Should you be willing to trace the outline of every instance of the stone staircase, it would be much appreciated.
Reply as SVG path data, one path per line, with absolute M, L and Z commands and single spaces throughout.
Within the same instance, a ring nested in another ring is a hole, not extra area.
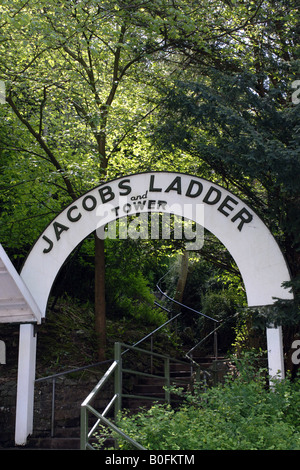
M 165 392 L 164 388 L 165 382 L 163 378 L 140 377 L 136 384 L 133 386 L 132 395 L 138 395 L 139 398 L 129 398 L 123 399 L 123 403 L 124 407 L 134 411 L 141 407 L 148 408 L 155 402 L 163 402 L 165 396 Z M 227 361 L 225 357 L 220 357 L 216 360 L 214 356 L 196 357 L 192 358 L 201 366 L 201 368 L 209 373 L 208 382 L 214 385 L 223 380 L 224 375 L 228 370 Z M 189 390 L 193 385 L 195 377 L 190 363 L 183 364 L 174 362 L 170 364 L 170 378 L 171 385 L 182 388 L 185 391 Z M 173 393 L 171 396 L 171 402 L 180 401 Z M 143 397 L 149 397 L 146 399 Z
M 133 412 L 142 407 L 144 408 L 148 408 L 152 406 L 154 402 L 163 403 L 165 398 L 165 389 L 164 391 L 165 382 L 165 378 L 147 377 L 140 377 L 137 382 L 133 387 L 131 394 L 138 396 L 135 398 L 123 398 L 123 407 L 133 411 Z M 187 363 L 186 365 L 177 363 L 170 364 L 170 385 L 175 385 L 183 387 L 186 391 L 191 384 L 191 366 Z M 174 401 L 175 397 L 173 394 L 170 400 Z
M 36 435 L 29 437 L 28 442 L 24 449 L 35 450 L 80 450 L 80 424 L 78 420 L 78 425 L 73 427 L 58 428 L 56 432 L 54 437 L 44 434 Z

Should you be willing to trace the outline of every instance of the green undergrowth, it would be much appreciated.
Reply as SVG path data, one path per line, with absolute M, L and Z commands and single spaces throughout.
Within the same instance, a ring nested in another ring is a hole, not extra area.
M 37 368 L 39 375 L 44 375 L 87 365 L 98 362 L 97 353 L 97 339 L 94 329 L 94 310 L 92 304 L 77 301 L 65 295 L 54 304 L 49 302 L 50 307 L 47 312 L 46 321 L 38 327 L 38 341 Z M 140 313 L 137 319 L 132 316 L 114 319 L 107 318 L 107 340 L 106 359 L 112 359 L 114 355 L 114 343 L 118 341 L 130 345 L 134 344 L 147 335 L 165 320 L 160 316 L 148 316 L 143 319 Z M 180 354 L 180 348 L 177 337 L 170 329 L 167 328 L 155 334 L 154 346 L 157 353 L 176 355 Z M 139 347 L 149 349 L 150 341 L 145 341 Z
M 156 404 L 149 410 L 142 410 L 134 415 L 123 413 L 118 421 L 118 425 L 123 432 L 149 450 L 300 450 L 300 379 L 279 381 L 275 383 L 272 389 L 266 386 L 266 372 L 262 369 L 256 371 L 256 366 L 249 364 L 249 353 L 236 364 L 238 373 L 227 377 L 225 383 L 205 390 L 199 385 L 194 393 L 184 393 L 184 403 L 178 408 L 174 409 L 169 405 Z M 119 439 L 118 442 L 120 450 L 133 449 L 124 439 Z M 182 394 L 182 390 L 177 390 L 177 394 Z

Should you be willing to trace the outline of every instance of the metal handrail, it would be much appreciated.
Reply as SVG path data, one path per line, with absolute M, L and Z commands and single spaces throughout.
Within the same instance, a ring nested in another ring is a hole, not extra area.
M 107 426 L 130 443 L 137 449 L 142 450 L 146 450 L 143 446 L 121 431 L 116 425 L 106 418 L 107 412 L 115 405 L 115 419 L 121 410 L 122 402 L 122 397 L 140 398 L 140 396 L 131 394 L 122 394 L 122 376 L 123 372 L 134 374 L 142 376 L 163 378 L 166 384 L 165 391 L 165 402 L 170 403 L 170 362 L 172 358 L 153 352 L 151 346 L 151 351 L 144 350 L 136 347 L 148 338 L 152 339 L 155 333 L 179 317 L 183 313 L 181 311 L 173 317 L 131 346 L 121 343 L 115 343 L 115 359 L 112 365 L 95 388 L 81 405 L 81 426 L 80 445 L 82 450 L 90 449 L 95 450 L 93 446 L 88 442 L 98 426 L 101 422 Z M 164 362 L 164 376 L 159 376 L 129 369 L 122 368 L 122 356 L 130 350 L 150 355 L 152 361 L 152 357 L 163 358 Z M 96 397 L 113 372 L 115 370 L 115 393 L 113 397 L 102 413 L 100 413 L 91 406 L 91 403 Z M 173 303 L 191 311 L 216 323 L 220 323 L 219 321 L 179 302 L 171 298 L 160 288 L 159 284 L 165 275 L 158 281 L 156 286 L 161 294 Z M 194 347 L 185 355 L 189 361 L 198 371 L 202 368 L 189 355 L 199 344 Z M 96 422 L 89 432 L 88 427 L 88 420 L 89 412 L 97 418 Z M 155 301 L 155 305 L 170 313 L 172 312 Z M 208 337 L 218 329 L 222 325 L 219 325 L 208 335 L 200 342 L 201 343 Z M 186 362 L 176 359 L 172 359 L 176 362 L 186 364 Z M 143 399 L 148 399 L 153 401 L 153 397 L 143 396 Z M 122 353 L 121 350 L 122 346 L 126 348 Z M 208 372 L 204 371 L 207 375 L 211 375 Z M 214 354 L 217 355 L 216 349 Z
M 171 382 L 170 373 L 170 362 L 174 362 L 178 363 L 187 364 L 187 362 L 174 359 L 164 355 L 132 346 L 127 345 L 123 343 L 115 343 L 115 359 L 113 363 L 93 390 L 81 405 L 81 422 L 80 445 L 81 450 L 91 449 L 96 450 L 89 442 L 99 424 L 103 423 L 139 450 L 146 450 L 143 446 L 119 429 L 115 424 L 105 417 L 114 404 L 114 417 L 117 418 L 118 414 L 121 410 L 123 397 L 141 398 L 137 395 L 122 394 L 122 376 L 123 372 L 152 377 L 157 377 L 165 380 L 165 394 L 164 401 L 170 404 L 170 386 Z M 126 348 L 126 351 L 131 350 L 158 358 L 164 360 L 164 375 L 156 375 L 123 368 L 122 348 Z M 114 386 L 114 395 L 102 413 L 99 413 L 92 405 L 98 395 L 113 373 L 115 381 Z M 92 414 L 97 420 L 89 431 L 89 415 Z M 143 396 L 143 399 L 149 399 L 154 400 L 156 398 Z
M 96 367 L 103 364 L 108 363 L 113 361 L 111 358 L 110 360 L 106 360 L 101 362 L 94 363 L 86 366 L 82 366 L 77 368 L 66 370 L 68 371 L 63 371 L 52 375 L 43 377 L 36 379 L 35 378 L 35 382 L 40 382 L 49 380 L 55 378 L 72 373 L 79 372 L 77 371 L 85 370 L 89 368 Z
M 179 313 L 170 319 L 166 321 L 166 322 L 155 329 L 140 340 L 131 346 L 134 347 L 135 347 L 140 344 L 144 341 L 150 337 L 151 337 L 157 332 L 164 327 L 179 317 L 182 313 L 183 312 L 179 312 Z M 128 350 L 122 352 L 122 354 L 125 354 Z M 162 308 L 158 303 L 157 305 Z
M 216 323 L 220 323 L 220 320 L 218 320 L 192 308 L 170 297 L 164 292 L 162 290 L 159 285 L 162 279 L 168 274 L 170 270 L 168 270 L 159 280 L 156 285 L 156 287 L 163 296 L 173 303 L 193 312 Z M 214 334 L 214 355 L 216 359 L 218 355 L 217 336 L 216 331 L 224 324 L 222 323 L 216 327 L 205 337 L 201 341 L 185 354 L 185 357 L 190 360 L 193 365 L 199 366 L 189 354 L 194 350 L 200 346 L 208 337 Z M 162 309 L 164 307 L 159 305 Z
M 95 430 L 98 426 L 100 422 L 105 416 L 111 408 L 115 402 L 117 395 L 115 394 L 101 415 L 91 405 L 94 400 L 107 381 L 118 366 L 118 361 L 115 360 L 98 383 L 91 392 L 81 405 L 81 416 L 80 439 L 81 449 L 90 448 L 94 450 L 92 446 L 89 445 L 88 440 L 93 434 Z M 88 429 L 88 415 L 87 411 L 89 411 L 97 417 L 98 419 L 89 432 Z
M 52 380 L 52 393 L 51 416 L 51 437 L 54 437 L 55 417 L 55 396 L 56 378 L 62 376 L 82 370 L 112 362 L 114 360 L 110 360 L 104 361 L 58 373 L 45 377 L 34 380 L 37 382 Z M 151 337 L 151 361 L 155 354 L 152 350 L 152 339 L 154 334 L 178 318 L 183 312 L 181 311 L 141 339 L 132 346 L 128 346 L 127 350 L 123 351 L 122 355 L 124 355 L 129 349 L 134 348 L 139 345 L 147 339 Z M 159 292 L 171 302 L 210 320 L 214 321 L 216 323 L 220 323 L 219 320 L 213 318 L 181 303 L 170 297 L 165 293 L 162 290 L 159 285 L 160 281 L 168 274 L 169 270 L 165 275 L 160 278 L 156 285 Z M 188 355 L 201 344 L 212 334 L 216 335 L 216 331 L 223 325 L 221 323 L 186 354 L 185 357 L 189 360 L 192 367 L 201 368 L 199 364 L 193 360 L 194 359 Z M 169 313 L 173 313 L 170 310 L 155 301 L 154 304 Z M 217 343 L 215 335 L 214 348 L 215 357 L 217 357 Z M 210 375 L 207 371 L 203 371 L 209 376 Z M 152 361 L 151 363 L 151 372 L 152 370 Z M 138 373 L 141 375 L 144 373 Z M 176 360 L 178 362 L 182 361 Z
M 51 411 L 51 415 L 50 436 L 54 438 L 55 432 L 55 404 L 56 382 L 56 378 L 63 376 L 76 372 L 101 365 L 113 362 L 113 359 L 95 363 L 89 365 L 76 368 L 65 371 L 60 372 L 52 375 L 36 379 L 35 382 L 52 381 L 52 390 Z M 163 324 L 158 327 L 144 337 L 133 345 L 132 348 L 140 344 L 147 339 L 151 337 L 151 340 L 154 334 L 177 318 L 183 313 L 181 312 L 168 320 Z M 154 302 L 158 307 L 170 313 L 170 310 L 162 306 L 158 302 Z M 128 350 L 121 353 L 125 354 Z
M 115 343 L 115 359 L 113 363 L 101 380 L 87 398 L 81 405 L 81 450 L 91 449 L 96 450 L 88 442 L 98 426 L 101 422 L 120 435 L 127 441 L 131 443 L 135 448 L 142 450 L 147 450 L 137 442 L 122 432 L 116 425 L 106 418 L 106 414 L 114 404 L 115 410 L 115 419 L 121 410 L 122 402 L 123 397 L 139 398 L 141 396 L 124 394 L 122 392 L 122 376 L 123 372 L 144 376 L 164 378 L 165 382 L 165 396 L 164 400 L 170 404 L 170 364 L 171 358 L 154 352 L 141 349 L 136 347 L 150 337 L 151 339 L 155 333 L 179 317 L 183 313 L 181 311 L 173 317 L 131 346 L 121 343 Z M 150 355 L 151 359 L 154 357 L 160 358 L 164 360 L 164 376 L 157 376 L 143 372 L 123 368 L 122 363 L 122 356 L 130 350 Z M 115 373 L 115 392 L 113 397 L 108 404 L 102 414 L 92 407 L 91 403 L 96 397 L 114 371 Z M 181 303 L 171 298 L 161 290 L 159 284 L 165 275 L 158 281 L 156 286 L 161 294 L 173 303 L 211 320 L 217 323 L 221 322 L 215 319 Z M 185 355 L 190 362 L 199 372 L 201 367 L 188 355 L 212 334 L 216 335 L 216 331 L 223 325 L 220 324 L 193 348 Z M 88 427 L 88 418 L 90 412 L 98 419 L 89 432 Z M 168 309 L 155 302 L 157 306 L 171 313 Z M 215 341 L 214 345 L 216 358 L 217 356 L 217 344 Z M 174 361 L 185 364 L 187 363 L 174 358 Z M 144 399 L 154 399 L 153 397 L 143 396 Z M 126 347 L 125 351 L 121 352 L 122 347 Z M 209 375 L 209 372 L 203 371 Z
M 207 340 L 213 333 L 214 337 L 216 333 L 222 326 L 223 328 L 224 323 L 222 323 L 215 328 L 208 334 L 203 338 L 192 348 L 185 354 L 186 355 L 184 356 L 191 360 L 193 359 L 190 357 L 190 353 L 191 353 Z M 214 345 L 214 355 L 217 360 L 218 355 L 217 354 L 217 348 L 215 344 Z M 214 342 L 216 343 L 216 339 Z
M 216 336 L 216 332 L 221 328 L 234 317 L 238 316 L 238 312 L 226 318 L 224 321 L 218 322 L 221 323 L 203 338 L 192 348 L 185 354 L 185 358 L 186 357 L 194 363 L 197 364 L 190 355 L 190 354 L 202 344 L 213 334 L 214 334 L 214 338 Z M 214 354 L 216 360 L 218 358 L 217 354 L 216 339 L 214 339 Z
M 107 360 L 100 362 L 94 363 L 89 365 L 63 371 L 52 375 L 43 377 L 36 379 L 35 378 L 35 383 L 37 383 L 45 381 L 52 381 L 52 390 L 51 411 L 51 415 L 50 434 L 51 438 L 53 438 L 55 433 L 55 402 L 56 382 L 56 378 L 80 371 L 106 364 L 112 362 L 112 358 L 111 360 Z
M 160 278 L 156 285 L 156 287 L 163 296 L 173 303 L 191 311 L 194 313 L 198 313 L 197 314 L 213 321 L 217 323 L 219 323 L 219 320 L 213 318 L 207 315 L 188 306 L 170 297 L 164 292 L 162 290 L 159 285 L 162 279 L 167 275 L 170 270 Z

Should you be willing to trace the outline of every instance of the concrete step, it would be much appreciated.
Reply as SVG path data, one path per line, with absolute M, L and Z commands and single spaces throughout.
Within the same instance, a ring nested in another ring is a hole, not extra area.
M 191 366 L 191 363 L 170 363 L 170 370 L 190 370 Z
M 80 438 L 78 437 L 64 437 L 56 435 L 55 437 L 30 437 L 26 446 L 25 446 L 20 449 L 27 450 L 80 450 Z M 110 439 L 107 439 L 106 446 L 112 446 L 114 442 Z M 96 438 L 89 440 L 97 444 L 98 440 Z M 80 431 L 80 430 L 78 427 L 77 432 L 79 437 Z
M 218 357 L 217 359 L 213 356 L 205 356 L 207 357 L 199 356 L 200 357 L 194 356 L 193 359 L 197 364 L 199 364 L 202 369 L 209 369 L 213 367 L 213 364 L 217 363 L 221 363 L 225 361 L 227 359 L 224 357 Z
M 175 371 L 170 371 L 170 377 L 191 377 L 191 370 L 173 370 Z
M 134 394 L 141 395 L 139 394 L 148 395 L 152 396 L 151 395 L 164 393 L 163 388 L 164 385 L 154 384 L 150 384 L 138 383 L 134 388 Z
M 80 450 L 80 439 L 72 437 L 52 437 L 54 438 L 48 437 L 37 437 L 35 438 L 29 438 L 26 446 L 24 446 L 24 450 L 38 449 L 41 450 Z

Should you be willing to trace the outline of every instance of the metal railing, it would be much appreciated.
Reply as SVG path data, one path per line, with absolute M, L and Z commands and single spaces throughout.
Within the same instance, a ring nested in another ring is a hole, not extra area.
M 224 321 L 218 321 L 219 325 L 217 326 L 211 331 L 187 352 L 185 355 L 186 358 L 194 362 L 192 355 L 193 352 L 197 349 L 212 335 L 213 335 L 213 347 L 214 357 L 216 361 L 218 358 L 218 342 L 217 331 L 221 328 L 222 328 L 227 324 L 234 318 L 238 316 L 238 312 L 226 318 Z
M 214 318 L 209 316 L 186 305 L 170 297 L 164 292 L 162 290 L 160 286 L 159 285 L 160 281 L 166 276 L 164 275 L 158 282 L 156 285 L 157 288 L 161 294 L 162 295 L 170 301 L 175 304 L 181 307 L 199 315 L 213 321 L 214 322 L 219 323 L 219 320 L 215 319 Z
M 81 371 L 111 363 L 111 366 L 100 381 L 92 393 L 97 393 L 98 387 L 102 388 L 111 374 L 111 367 L 115 368 L 116 366 L 114 359 L 107 360 L 57 373 L 53 375 L 40 378 L 35 380 L 36 383 L 48 381 L 52 381 L 51 414 L 50 435 L 53 439 L 55 435 L 55 408 L 56 386 L 56 382 L 58 378 Z M 134 344 L 126 348 L 121 354 L 122 356 L 130 350 L 134 349 L 138 351 L 137 345 L 139 345 L 148 339 L 150 339 L 150 366 L 151 376 L 154 378 L 158 378 L 153 375 L 153 359 L 158 356 L 153 351 L 153 338 L 156 333 L 179 318 L 184 313 L 181 311 L 152 331 Z M 192 355 L 193 351 L 199 347 L 209 337 L 213 334 L 214 336 L 214 355 L 216 359 L 218 353 L 217 346 L 217 330 L 224 324 L 220 324 L 190 350 L 186 354 L 185 356 L 189 361 L 191 369 L 191 376 L 195 368 L 196 371 L 202 370 L 204 377 L 204 381 L 211 375 L 208 371 L 201 369 L 201 366 L 193 359 Z M 120 396 L 123 394 L 118 393 L 118 394 L 114 396 L 111 402 L 101 415 L 101 418 L 104 423 L 106 419 L 105 416 L 114 404 L 118 411 L 121 409 L 121 403 L 116 400 L 121 400 Z M 197 314 L 219 323 L 218 321 L 199 312 L 168 297 L 168 299 Z M 172 312 L 155 301 L 155 305 L 171 314 Z M 140 372 L 136 372 L 136 375 L 147 375 L 147 374 Z M 177 364 L 181 362 L 186 364 L 186 362 L 176 359 Z M 90 395 L 89 396 L 83 403 L 86 403 Z M 168 296 L 161 291 L 162 295 Z M 128 396 L 124 395 L 122 396 L 128 398 Z M 133 398 L 138 398 L 134 396 L 130 396 Z M 87 409 L 89 409 L 89 405 L 87 405 Z M 119 386 L 116 387 L 119 391 Z M 160 290 L 159 286 L 156 287 Z
M 192 348 L 184 355 L 190 360 L 193 360 L 191 354 L 198 348 L 212 335 L 213 335 L 213 349 L 214 357 L 217 361 L 218 355 L 218 343 L 217 332 L 220 328 L 224 326 L 224 323 L 221 323 L 203 338 Z
M 56 378 L 90 368 L 99 366 L 108 363 L 113 363 L 95 388 L 83 403 L 82 407 L 92 413 L 113 429 L 115 425 L 107 420 L 106 416 L 113 406 L 115 407 L 115 416 L 121 409 L 122 397 L 129 397 L 120 392 L 120 386 L 118 380 L 121 380 L 117 374 L 118 369 L 121 378 L 126 369 L 122 370 L 118 364 L 121 359 L 109 360 L 58 373 L 53 375 L 37 379 L 35 382 L 52 381 L 51 419 L 51 437 L 54 437 L 55 431 L 55 398 Z M 213 346 L 214 352 L 214 356 L 217 360 L 218 353 L 217 338 L 217 330 L 224 325 L 217 320 L 175 300 L 163 292 L 159 284 L 165 275 L 158 281 L 156 286 L 158 290 L 167 300 L 180 307 L 193 313 L 219 324 L 206 336 L 188 352 L 185 356 L 189 361 L 192 375 L 194 368 L 197 372 L 201 370 L 204 374 L 204 380 L 206 380 L 206 376 L 211 376 L 208 372 L 202 369 L 200 365 L 193 359 L 192 355 L 193 351 L 197 348 L 213 334 L 214 338 Z M 117 392 L 101 415 L 91 407 L 90 403 L 102 388 L 107 381 L 111 376 L 114 371 Z M 150 355 L 151 367 L 150 365 L 151 376 L 155 378 L 153 374 L 153 359 L 156 357 L 166 357 L 153 352 L 153 338 L 155 334 L 163 328 L 179 318 L 184 312 L 180 311 L 158 327 L 134 344 L 130 346 L 126 346 L 127 349 L 121 353 L 121 357 L 130 350 L 140 351 L 136 346 L 150 338 L 150 352 L 145 350 L 140 350 Z M 170 310 L 155 301 L 155 305 L 172 315 Z M 136 374 L 147 376 L 146 372 L 129 371 Z M 81 416 L 81 431 L 86 428 Z M 176 359 L 177 364 L 181 362 L 185 364 L 187 363 Z M 164 399 L 168 402 L 167 393 Z M 115 429 L 116 432 L 122 434 L 122 432 Z M 92 429 L 88 434 L 90 436 L 93 431 Z M 170 362 L 176 360 L 169 358 Z M 166 379 L 166 387 L 169 383 Z M 135 396 L 131 395 L 132 399 Z M 120 344 L 125 345 L 122 343 L 115 343 Z
M 162 289 L 160 285 L 161 281 L 166 277 L 170 270 L 162 276 L 157 283 L 156 287 L 162 296 L 164 297 L 173 304 L 174 304 L 197 315 L 212 321 L 216 324 L 220 324 L 218 326 L 214 327 L 212 331 L 207 335 L 198 343 L 190 350 L 186 353 L 185 357 L 190 360 L 193 364 L 200 365 L 195 362 L 190 354 L 201 345 L 213 334 L 213 353 L 216 360 L 218 356 L 218 341 L 217 332 L 222 325 L 223 327 L 223 321 L 222 323 L 218 320 L 214 318 L 192 308 L 176 300 L 165 293 Z M 160 308 L 165 308 L 160 305 L 156 303 Z
M 142 450 L 146 450 L 142 445 L 131 438 L 122 431 L 116 424 L 117 417 L 122 408 L 122 400 L 125 398 L 134 398 L 155 401 L 161 400 L 167 403 L 171 403 L 171 396 L 170 389 L 171 383 L 178 382 L 172 378 L 170 372 L 170 366 L 171 362 L 185 364 L 189 364 L 189 362 L 179 360 L 147 350 L 142 349 L 122 343 L 115 343 L 115 354 L 114 361 L 97 385 L 81 405 L 81 441 L 80 446 L 81 450 L 96 450 L 90 442 L 93 437 L 99 425 L 103 424 L 109 428 L 128 442 L 137 449 Z M 164 397 L 147 396 L 123 393 L 123 373 L 156 379 L 160 379 L 164 384 Z M 132 351 L 150 356 L 162 360 L 164 373 L 161 375 L 129 369 L 123 366 L 123 352 Z M 112 376 L 114 379 L 114 395 L 101 414 L 93 405 L 104 386 Z M 114 413 L 113 418 L 114 422 L 106 416 L 114 406 Z M 90 425 L 90 417 L 93 417 L 94 422 Z M 122 348 L 126 350 L 122 352 Z
M 91 364 L 89 365 L 76 368 L 65 371 L 60 372 L 52 375 L 36 379 L 35 378 L 35 383 L 48 382 L 46 381 L 52 382 L 52 393 L 51 402 L 50 433 L 52 439 L 55 435 L 55 408 L 56 386 L 56 382 L 58 378 L 92 368 L 98 367 L 112 362 L 114 360 L 110 359 L 112 360 L 108 360 Z

